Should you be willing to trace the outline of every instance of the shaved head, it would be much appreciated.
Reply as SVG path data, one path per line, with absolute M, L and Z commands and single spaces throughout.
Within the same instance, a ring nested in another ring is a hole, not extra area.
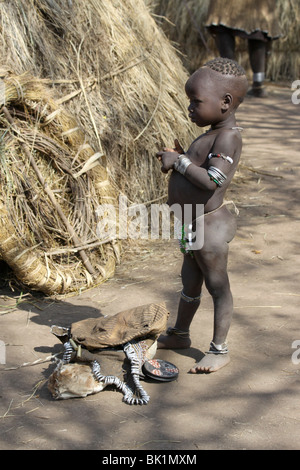
M 223 96 L 228 93 L 233 97 L 233 104 L 236 109 L 241 104 L 248 90 L 248 81 L 244 69 L 236 62 L 230 59 L 222 58 L 216 58 L 206 63 L 191 76 L 187 83 L 187 87 L 188 87 L 195 83 L 197 80 L 205 78 L 211 86 L 215 88 L 217 93 Z

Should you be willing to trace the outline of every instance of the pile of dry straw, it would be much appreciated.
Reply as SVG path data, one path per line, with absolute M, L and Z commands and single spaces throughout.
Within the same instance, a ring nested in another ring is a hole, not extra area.
M 175 136 L 181 141 L 183 146 L 193 138 L 193 130 L 187 119 L 186 102 L 183 90 L 187 76 L 180 60 L 169 42 L 156 25 L 142 0 L 71 0 L 21 0 L 17 2 L 9 0 L 0 4 L 1 71 L 0 92 L 1 103 L 0 210 L 0 258 L 12 268 L 17 279 L 24 284 L 47 294 L 64 294 L 96 285 L 114 273 L 115 265 L 119 258 L 120 246 L 117 240 L 99 238 L 97 231 L 97 206 L 104 203 L 118 205 L 119 194 L 125 194 L 130 202 L 164 201 L 166 182 L 154 155 L 164 145 L 172 146 Z
M 169 38 L 176 43 L 184 55 L 183 61 L 187 69 L 193 71 L 206 61 L 218 54 L 213 39 L 207 32 L 205 27 L 210 0 L 146 0 L 147 4 L 151 7 L 156 15 L 157 20 L 164 30 Z M 300 60 L 299 49 L 300 27 L 300 2 L 296 0 L 277 0 L 277 15 L 282 35 L 281 39 L 273 41 L 272 48 L 268 57 L 266 74 L 268 79 L 275 81 L 286 81 L 290 82 L 299 78 Z M 249 64 L 246 41 L 237 38 L 236 45 L 237 60 L 249 71 Z M 226 1 L 223 6 L 226 8 Z

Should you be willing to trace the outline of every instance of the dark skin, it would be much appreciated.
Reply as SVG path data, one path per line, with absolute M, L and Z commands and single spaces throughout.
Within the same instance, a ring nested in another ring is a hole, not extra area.
M 248 48 L 250 64 L 253 73 L 265 73 L 266 63 L 267 43 L 263 41 L 259 40 L 248 40 Z M 224 31 L 215 35 L 215 41 L 221 57 L 228 58 L 234 60 L 235 58 L 235 37 L 229 32 Z M 253 82 L 253 88 L 263 85 L 259 82 Z M 265 91 L 261 91 L 259 96 L 263 97 L 266 96 Z
M 200 295 L 204 282 L 214 301 L 214 313 L 213 342 L 219 345 L 225 342 L 229 331 L 233 309 L 233 303 L 227 271 L 228 245 L 235 235 L 236 229 L 235 219 L 225 205 L 221 208 L 226 190 L 233 177 L 239 161 L 242 147 L 242 139 L 236 123 L 235 111 L 248 90 L 246 77 L 225 76 L 204 66 L 193 74 L 186 84 L 186 94 L 190 101 L 188 109 L 190 118 L 199 128 L 211 126 L 207 132 L 199 136 L 191 145 L 185 154 L 192 162 L 184 176 L 173 170 L 169 182 L 169 205 L 179 204 L 184 212 L 184 204 L 192 204 L 194 219 L 197 204 L 204 204 L 204 242 L 201 249 L 193 251 L 193 257 L 185 253 L 182 268 L 183 292 L 188 296 L 194 298 Z M 184 331 L 188 331 L 201 301 L 189 303 L 180 298 L 175 328 Z M 228 354 L 222 355 L 207 354 L 197 365 L 190 369 L 191 373 L 216 371 L 230 361 Z M 165 173 L 171 171 L 175 162 L 184 151 L 176 140 L 174 149 L 165 149 L 157 154 L 157 158 L 162 164 L 161 170 Z M 173 335 L 159 337 L 158 348 L 188 348 L 191 344 L 190 338 Z M 208 166 L 215 166 L 228 176 L 225 184 L 219 188 L 210 178 L 207 172 Z M 233 159 L 233 164 L 220 158 L 207 159 L 210 152 L 226 154 Z

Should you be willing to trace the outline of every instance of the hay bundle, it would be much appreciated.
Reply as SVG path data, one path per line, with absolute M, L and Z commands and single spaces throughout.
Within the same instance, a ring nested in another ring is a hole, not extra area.
M 6 58 L 4 65 L 19 74 L 29 70 L 35 76 L 47 78 L 65 100 L 66 107 L 77 117 L 95 148 L 101 145 L 108 159 L 109 171 L 120 190 L 133 202 L 146 202 L 163 196 L 166 191 L 166 183 L 154 156 L 156 151 L 163 145 L 172 145 L 176 136 L 185 146 L 194 136 L 194 130 L 187 117 L 187 102 L 183 87 L 188 76 L 176 52 L 150 15 L 143 0 L 85 0 L 40 0 L 31 2 L 20 0 L 0 3 L 1 24 L 1 55 Z
M 192 71 L 198 68 L 202 63 L 218 54 L 214 41 L 208 33 L 205 28 L 209 4 L 209 0 L 170 0 L 146 0 L 147 5 L 152 8 L 157 17 L 160 24 L 169 38 L 177 43 L 179 48 L 185 56 L 184 63 L 187 69 Z M 283 37 L 273 42 L 271 52 L 268 56 L 267 68 L 266 72 L 268 79 L 276 81 L 280 80 L 287 81 L 294 80 L 299 78 L 300 59 L 299 54 L 300 20 L 300 6 L 299 1 L 291 0 L 277 0 L 277 13 Z M 245 40 L 236 38 L 236 51 L 237 59 L 250 73 L 247 44 Z
M 2 198 L 1 223 L 7 232 L 2 238 L 1 255 L 16 271 L 20 270 L 8 254 L 11 232 L 21 246 L 15 254 L 20 261 L 25 251 L 30 256 L 18 276 L 29 279 L 28 264 L 32 263 L 34 274 L 27 284 L 49 293 L 66 291 L 88 285 L 93 285 L 113 271 L 117 248 L 113 242 L 100 245 L 95 237 L 95 206 L 108 196 L 118 198 L 119 194 L 125 194 L 131 204 L 155 200 L 164 201 L 166 182 L 154 155 L 164 145 L 172 145 L 176 136 L 185 147 L 195 136 L 194 128 L 187 118 L 187 102 L 183 92 L 187 74 L 174 49 L 151 17 L 143 0 L 110 1 L 98 0 L 37 0 L 30 2 L 23 0 L 0 2 L 0 30 L 1 66 L 10 72 L 6 81 L 6 104 L 15 122 L 11 129 L 7 123 L 7 116 L 2 115 L 4 155 L 1 164 L 2 178 L 0 186 L 3 194 L 10 187 L 6 200 Z M 43 193 L 33 168 L 20 145 L 20 141 L 25 142 L 45 178 L 78 236 L 82 248 L 98 243 L 95 250 L 84 249 L 93 268 L 91 273 L 70 233 L 51 207 L 48 194 Z M 98 160 L 98 166 L 74 178 L 87 162 L 91 163 L 98 152 L 107 156 L 106 169 L 102 156 Z M 35 264 L 37 258 L 43 266 L 40 271 L 43 280 L 35 283 L 33 278 L 39 269 Z M 56 104 L 46 91 L 45 84 L 55 90 Z M 15 98 L 9 99 L 8 90 L 14 86 Z M 85 130 L 83 134 L 73 130 L 79 126 Z M 66 113 L 56 110 L 62 103 Z M 31 234 L 23 241 L 23 231 Z M 22 174 L 22 164 L 28 173 Z M 38 90 L 39 98 L 31 91 Z M 69 116 L 76 116 L 76 124 Z M 37 79 L 28 78 L 24 72 Z M 105 194 L 99 194 L 101 187 Z M 110 180 L 107 184 L 107 172 Z M 84 148 L 88 142 L 89 149 Z
M 101 282 L 113 274 L 118 251 L 116 240 L 104 240 L 97 233 L 97 207 L 104 202 L 115 203 L 115 196 L 103 161 L 104 155 L 93 150 L 75 119 L 56 102 L 47 88 L 38 80 L 28 75 L 18 76 L 8 75 L 1 82 L 3 92 L 0 119 L 1 128 L 0 219 L 0 254 L 4 261 L 12 267 L 17 278 L 24 284 L 49 294 L 76 291 Z

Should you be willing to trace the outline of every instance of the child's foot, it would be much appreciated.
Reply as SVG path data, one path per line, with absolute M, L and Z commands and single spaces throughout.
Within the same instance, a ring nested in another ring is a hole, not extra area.
M 194 367 L 190 369 L 190 372 L 194 374 L 199 373 L 205 373 L 214 372 L 220 369 L 225 366 L 230 362 L 230 358 L 228 353 L 224 354 L 206 354 Z
M 167 331 L 167 335 L 162 335 L 158 338 L 157 345 L 157 349 L 186 349 L 190 347 L 191 343 L 190 337 L 188 331 L 183 331 L 176 328 L 169 328 Z

